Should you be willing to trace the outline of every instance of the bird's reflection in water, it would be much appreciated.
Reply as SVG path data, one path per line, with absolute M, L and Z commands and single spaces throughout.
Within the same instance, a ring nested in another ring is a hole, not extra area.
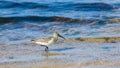
M 62 48 L 56 49 L 52 49 L 47 52 L 44 52 L 43 55 L 47 57 L 52 56 L 56 56 L 65 55 L 65 53 L 60 53 L 60 51 L 64 51 L 74 49 L 74 47 L 69 47 L 67 48 Z

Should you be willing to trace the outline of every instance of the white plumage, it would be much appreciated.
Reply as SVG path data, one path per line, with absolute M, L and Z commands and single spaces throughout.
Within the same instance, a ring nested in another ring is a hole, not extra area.
M 45 49 L 45 51 L 48 51 L 48 46 L 54 44 L 58 39 L 58 37 L 60 37 L 64 39 L 66 39 L 64 37 L 60 35 L 56 32 L 52 35 L 54 36 L 44 38 L 36 39 L 37 40 L 32 40 L 33 43 L 38 44 L 42 46 L 43 46 L 47 47 Z

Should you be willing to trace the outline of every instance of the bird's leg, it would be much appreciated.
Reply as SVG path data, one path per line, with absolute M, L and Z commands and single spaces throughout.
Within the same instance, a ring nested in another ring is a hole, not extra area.
M 48 46 L 42 45 L 40 45 L 46 47 L 45 50 L 47 53 L 48 51 Z
M 47 53 L 48 51 L 48 46 L 44 46 L 46 47 L 45 50 Z

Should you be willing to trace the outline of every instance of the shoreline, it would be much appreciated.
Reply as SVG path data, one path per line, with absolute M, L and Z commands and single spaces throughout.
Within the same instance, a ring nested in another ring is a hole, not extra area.
M 119 40 L 120 38 L 108 38 L 107 41 L 115 39 L 116 42 L 112 43 L 110 42 L 106 42 L 106 37 L 105 39 L 103 38 L 95 38 L 91 40 L 91 37 L 90 39 L 86 38 L 84 40 L 86 41 L 82 41 L 78 39 L 70 39 L 70 38 L 64 41 L 62 40 L 57 41 L 59 42 L 51 46 L 49 46 L 49 53 L 45 53 L 44 50 L 44 48 L 39 46 L 40 45 L 35 45 L 30 43 L 28 44 L 12 44 L 8 45 L 4 44 L 0 44 L 0 52 L 1 52 L 0 56 L 1 56 L 0 60 L 1 60 L 0 64 L 0 68 L 40 68 L 38 67 L 47 68 L 51 67 L 54 68 L 67 68 L 72 67 L 74 68 L 82 66 L 89 66 L 87 67 L 96 66 L 100 67 L 103 66 L 103 67 L 110 66 L 115 66 L 119 68 L 120 66 L 120 62 L 119 64 L 120 58 L 119 60 L 120 54 L 120 48 L 119 50 L 120 45 L 118 44 L 120 44 Z M 92 41 L 95 40 L 97 39 L 97 41 Z M 102 42 L 100 41 L 103 40 Z M 3 62 L 4 61 L 6 62 Z

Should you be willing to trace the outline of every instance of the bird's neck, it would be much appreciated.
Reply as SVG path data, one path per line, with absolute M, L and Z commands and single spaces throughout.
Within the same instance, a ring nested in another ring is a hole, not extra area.
M 58 37 L 53 37 L 55 42 L 58 40 Z

